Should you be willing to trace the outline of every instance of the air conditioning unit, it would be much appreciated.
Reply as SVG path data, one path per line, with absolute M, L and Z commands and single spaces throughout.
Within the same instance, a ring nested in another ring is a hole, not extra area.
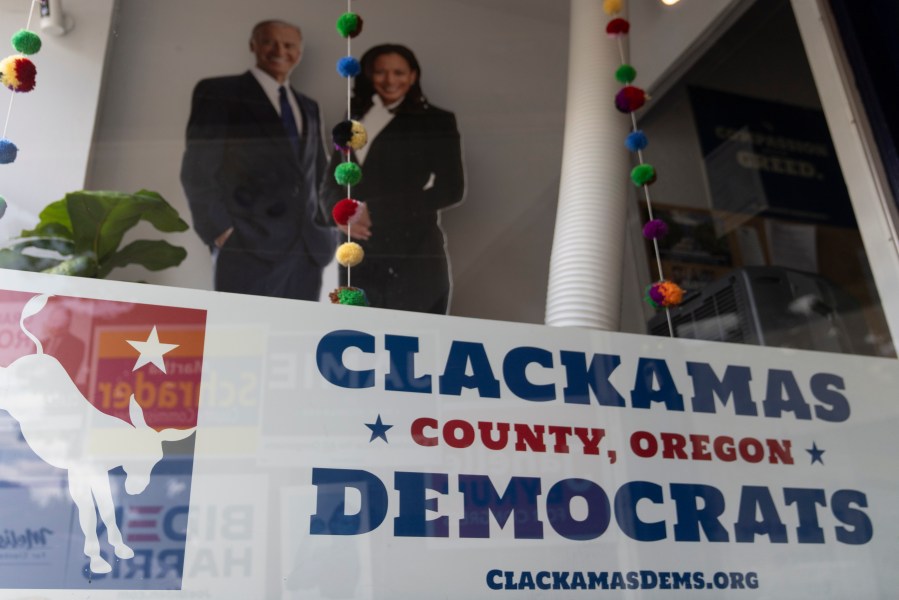
M 780 267 L 747 267 L 732 272 L 698 292 L 687 296 L 681 305 L 670 310 L 675 337 L 866 355 L 878 355 L 877 349 L 868 338 L 868 327 L 861 313 L 861 306 L 854 297 L 821 276 Z M 669 327 L 665 312 L 661 311 L 648 322 L 649 334 L 668 337 Z

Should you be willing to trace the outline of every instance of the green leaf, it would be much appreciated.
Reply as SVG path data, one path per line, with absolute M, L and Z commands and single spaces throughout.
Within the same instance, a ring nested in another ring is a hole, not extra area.
M 54 259 L 37 257 L 25 255 L 19 252 L 8 249 L 0 249 L 0 268 L 37 272 L 50 268 L 60 263 L 61 261 Z
M 63 255 L 69 255 L 73 253 L 74 247 L 72 240 L 58 237 L 28 237 L 30 238 L 21 239 L 7 248 L 9 249 L 18 252 L 33 248 L 53 251 Z
M 145 190 L 140 190 L 134 194 L 135 199 L 140 201 L 144 206 L 142 218 L 150 223 L 158 230 L 165 232 L 179 232 L 186 231 L 189 227 L 187 223 L 180 217 L 176 209 L 163 199 L 161 195 L 156 192 Z
M 127 193 L 80 191 L 67 194 L 65 198 L 72 225 L 72 229 L 76 253 L 93 252 L 101 264 L 108 255 L 116 250 L 121 242 L 125 232 L 137 224 L 141 216 L 136 210 L 128 210 L 127 202 L 131 198 Z M 116 206 L 124 207 L 116 212 Z
M 179 232 L 188 230 L 188 224 L 179 217 L 178 213 L 157 191 L 141 190 L 133 194 L 111 191 L 82 191 L 68 193 L 63 199 L 51 203 L 42 210 L 38 224 L 32 230 L 22 230 L 20 239 L 0 254 L 0 266 L 28 270 L 48 270 L 63 274 L 104 277 L 114 268 L 131 264 L 140 264 L 151 270 L 158 270 L 181 264 L 187 251 L 163 241 L 136 241 L 119 250 L 125 234 L 143 219 L 162 232 Z M 56 259 L 34 257 L 24 253 L 33 248 L 54 251 L 64 255 L 75 255 L 70 259 L 62 262 Z
M 158 193 L 142 190 L 135 194 L 105 191 L 83 191 L 67 194 L 66 199 L 77 252 L 93 251 L 102 265 L 119 246 L 126 231 L 133 227 L 141 220 L 145 220 L 161 231 L 183 231 L 187 229 L 187 225 L 178 215 L 177 211 L 162 198 Z
M 184 248 L 172 245 L 163 240 L 137 240 L 127 245 L 107 258 L 100 266 L 97 277 L 105 277 L 113 268 L 125 266 L 131 264 L 138 264 L 152 271 L 156 271 L 179 265 L 188 254 Z
M 53 267 L 45 269 L 41 272 L 48 274 L 89 277 L 93 277 L 97 276 L 97 263 L 93 256 L 89 254 L 82 254 L 63 261 Z
M 36 227 L 31 230 L 23 230 L 20 235 L 23 237 L 42 236 L 65 237 L 63 238 L 72 239 L 72 226 L 67 207 L 66 200 L 62 199 L 52 203 L 45 207 L 41 212 L 39 216 L 39 221 Z
M 33 230 L 23 230 L 20 235 L 23 237 L 53 237 L 64 238 L 69 240 L 73 240 L 73 233 L 63 225 L 58 223 L 39 223 Z

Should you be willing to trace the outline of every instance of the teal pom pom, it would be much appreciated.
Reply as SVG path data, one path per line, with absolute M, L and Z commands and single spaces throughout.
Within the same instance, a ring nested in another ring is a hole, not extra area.
M 648 139 L 642 130 L 637 130 L 629 134 L 626 139 L 625 142 L 626 147 L 632 152 L 636 152 L 645 149 L 648 144 Z
M 631 179 L 636 186 L 648 185 L 655 182 L 656 178 L 656 173 L 654 167 L 649 164 L 641 164 L 634 168 L 631 173 Z
M 36 34 L 23 28 L 13 35 L 11 39 L 12 44 L 15 49 L 22 54 L 29 55 L 37 53 L 40 49 L 42 44 L 40 37 Z
M 335 168 L 334 175 L 336 182 L 340 185 L 356 185 L 362 179 L 362 172 L 360 167 L 356 163 L 350 162 L 342 162 Z
M 617 81 L 621 83 L 626 84 L 633 82 L 636 77 L 636 70 L 631 65 L 627 64 L 622 64 L 616 71 L 615 76 Z
M 0 220 L 4 216 L 7 209 L 7 203 L 5 199 L 1 196 L 0 197 Z
M 16 160 L 18 149 L 14 143 L 4 137 L 3 139 L 0 139 L 0 164 L 10 164 Z
M 356 38 L 362 31 L 363 22 L 360 16 L 351 12 L 347 12 L 340 16 L 336 24 L 336 29 L 341 37 L 346 38 Z
M 338 60 L 337 67 L 338 73 L 343 77 L 349 78 L 357 76 L 361 70 L 361 66 L 357 59 L 351 56 L 346 56 Z

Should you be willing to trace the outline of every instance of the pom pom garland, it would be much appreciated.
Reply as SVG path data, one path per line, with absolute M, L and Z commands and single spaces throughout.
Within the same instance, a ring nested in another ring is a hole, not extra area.
M 362 289 L 353 287 L 339 287 L 329 293 L 329 298 L 333 304 L 339 304 L 355 306 L 368 306 L 369 304 L 366 293 Z
M 337 31 L 342 38 L 355 38 L 361 33 L 363 24 L 362 18 L 357 14 L 351 12 L 347 12 L 340 16 L 336 24 Z
M 336 149 L 347 153 L 351 149 L 358 150 L 366 145 L 367 141 L 367 133 L 361 122 L 353 120 L 346 120 L 337 124 L 332 130 L 332 138 Z
M 613 15 L 621 12 L 622 8 L 622 0 L 604 0 L 603 5 L 603 10 L 609 15 Z
M 651 240 L 657 240 L 663 238 L 668 232 L 668 226 L 666 222 L 660 219 L 652 219 L 644 225 L 642 233 L 645 238 Z
M 645 149 L 648 145 L 648 139 L 642 130 L 637 130 L 630 133 L 625 140 L 625 146 L 632 152 L 637 152 Z
M 648 185 L 656 181 L 656 173 L 653 166 L 644 162 L 642 151 L 648 144 L 648 140 L 643 131 L 637 129 L 636 118 L 631 114 L 632 128 L 625 140 L 626 149 L 637 154 L 640 164 L 633 168 L 630 174 L 632 182 L 643 189 L 650 220 L 644 226 L 642 232 L 644 237 L 653 241 L 659 281 L 646 287 L 644 300 L 654 308 L 667 308 L 680 304 L 683 299 L 683 291 L 677 284 L 664 279 L 657 240 L 668 234 L 668 224 L 661 220 L 653 218 L 652 204 Z M 646 92 L 641 88 L 631 85 L 637 75 L 635 67 L 623 62 L 625 55 L 621 38 L 629 32 L 629 22 L 621 18 L 612 18 L 607 25 L 606 33 L 617 40 L 622 63 L 615 72 L 616 80 L 625 85 L 615 96 L 614 102 L 617 110 L 623 113 L 632 113 L 642 107 L 648 99 Z M 623 0 L 604 0 L 603 8 L 607 14 L 614 15 L 623 8 Z M 670 314 L 667 314 L 670 335 L 674 337 L 675 333 Z
M 336 23 L 337 34 L 346 39 L 346 55 L 337 61 L 337 74 L 347 79 L 347 118 L 332 129 L 332 140 L 337 151 L 343 154 L 343 161 L 334 168 L 334 176 L 337 183 L 347 188 L 346 195 L 351 196 L 351 187 L 359 183 L 362 177 L 362 169 L 352 155 L 352 150 L 360 150 L 365 146 L 368 140 L 367 132 L 361 122 L 350 119 L 351 103 L 351 89 L 350 80 L 360 74 L 361 70 L 360 62 L 352 56 L 352 39 L 361 33 L 363 26 L 362 18 L 350 10 L 351 1 L 347 0 L 347 11 L 340 15 Z M 367 296 L 363 289 L 351 287 L 351 268 L 361 263 L 364 258 L 364 248 L 350 239 L 350 229 L 346 227 L 347 241 L 338 247 L 335 254 L 337 262 L 346 268 L 346 287 L 342 286 L 330 293 L 332 303 L 357 306 L 370 306 Z M 343 227 L 354 224 L 364 212 L 364 204 L 348 196 L 336 203 L 332 209 L 332 217 L 337 224 Z
M 679 305 L 683 300 L 683 290 L 676 284 L 670 281 L 664 280 L 659 282 L 654 283 L 647 287 L 645 299 L 649 304 L 656 308 L 662 307 L 666 308 Z
M 364 250 L 360 245 L 354 242 L 345 242 L 338 247 L 335 256 L 338 263 L 342 266 L 351 268 L 361 263 L 364 257 Z
M 628 34 L 630 25 L 628 21 L 622 18 L 616 18 L 608 23 L 606 30 L 607 34 L 612 37 L 619 37 Z
M 4 138 L 0 140 L 0 164 L 9 164 L 15 161 L 18 153 L 18 147 L 8 139 Z
M 630 65 L 626 64 L 622 64 L 616 71 L 615 76 L 617 81 L 621 83 L 627 84 L 633 81 L 636 77 L 636 70 Z
M 644 163 L 634 167 L 631 173 L 631 181 L 637 186 L 649 185 L 656 181 L 656 173 L 654 168 L 652 165 Z
M 34 89 L 36 80 L 36 68 L 32 61 L 24 56 L 18 55 L 12 55 L 0 61 L 0 84 L 16 92 L 28 92 Z
M 28 30 L 22 29 L 13 35 L 11 39 L 12 44 L 16 51 L 26 55 L 31 55 L 36 53 L 41 49 L 42 41 L 38 35 Z
M 344 226 L 350 223 L 351 225 L 354 221 L 361 203 L 356 200 L 349 198 L 345 198 L 336 203 L 332 210 L 332 216 L 335 222 L 339 225 Z
M 358 184 L 362 177 L 362 170 L 355 162 L 344 162 L 337 165 L 335 169 L 334 175 L 336 182 L 340 185 L 348 185 L 352 186 Z
M 337 72 L 343 77 L 350 78 L 354 77 L 360 73 L 361 69 L 359 61 L 355 58 L 350 56 L 340 58 L 337 64 Z
M 628 85 L 623 88 L 616 94 L 615 101 L 616 107 L 620 112 L 629 113 L 641 108 L 644 104 L 647 98 L 645 91 L 635 86 Z

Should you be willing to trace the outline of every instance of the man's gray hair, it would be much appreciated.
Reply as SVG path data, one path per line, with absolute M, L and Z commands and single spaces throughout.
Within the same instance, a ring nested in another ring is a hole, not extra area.
M 301 28 L 297 25 L 280 19 L 269 19 L 257 23 L 252 29 L 250 41 L 255 41 L 258 33 L 263 28 L 270 25 L 276 25 L 285 26 L 296 30 L 302 41 L 303 37 Z

